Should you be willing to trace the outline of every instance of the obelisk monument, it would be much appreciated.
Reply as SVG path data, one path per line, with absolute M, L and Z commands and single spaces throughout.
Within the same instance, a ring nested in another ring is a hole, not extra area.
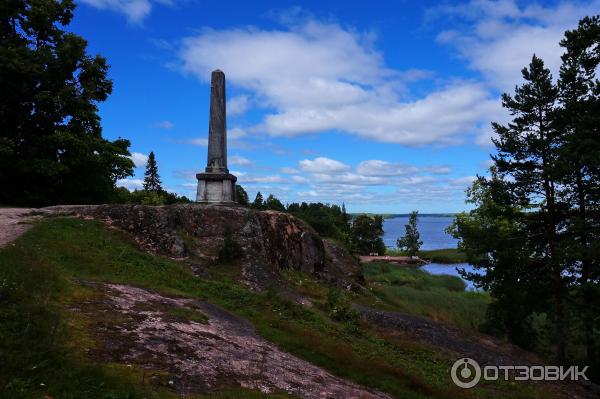
M 219 70 L 214 70 L 211 75 L 211 84 L 210 107 L 207 166 L 204 173 L 198 173 L 196 176 L 198 181 L 196 202 L 222 203 L 235 202 L 236 200 L 235 196 L 236 190 L 235 188 L 236 176 L 230 174 L 227 168 L 227 143 L 226 120 L 226 87 L 225 76 L 223 72 Z

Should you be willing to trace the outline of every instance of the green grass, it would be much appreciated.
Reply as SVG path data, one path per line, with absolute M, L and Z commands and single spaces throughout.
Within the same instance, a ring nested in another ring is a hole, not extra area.
M 524 392 L 531 398 L 529 388 L 517 384 L 500 390 L 495 386 L 490 389 L 483 387 L 467 392 L 452 387 L 448 371 L 453 361 L 432 349 L 416 343 L 408 345 L 381 338 L 367 327 L 351 323 L 334 323 L 320 307 L 326 291 L 314 280 L 290 273 L 287 278 L 306 288 L 307 292 L 315 295 L 316 306 L 307 308 L 283 299 L 272 290 L 262 293 L 251 292 L 226 274 L 214 273 L 212 280 L 195 277 L 183 263 L 141 252 L 124 234 L 105 229 L 99 222 L 65 218 L 57 218 L 40 222 L 14 243 L 0 251 L 0 398 L 38 398 L 47 395 L 57 398 L 142 398 L 175 397 L 172 392 L 149 385 L 141 378 L 139 369 L 110 364 L 94 364 L 81 349 L 97 344 L 83 316 L 67 310 L 69 304 L 93 295 L 93 291 L 78 284 L 79 279 L 130 284 L 153 289 L 165 294 L 204 299 L 221 306 L 251 321 L 261 335 L 285 350 L 327 369 L 337 375 L 402 398 L 454 398 L 485 397 L 514 397 Z M 261 397 L 260 393 L 234 390 L 215 394 L 211 397 Z M 389 292 L 388 305 L 393 306 L 410 306 L 401 297 L 404 293 Z M 418 287 L 412 283 L 401 286 L 386 283 L 390 290 L 403 288 L 426 293 L 427 289 Z M 456 295 L 465 294 L 447 289 L 454 283 L 440 282 L 437 290 Z M 192 315 L 184 312 L 177 317 L 194 317 L 205 321 L 202 314 Z
M 416 267 L 394 265 L 385 263 L 374 262 L 363 265 L 363 272 L 375 296 L 381 301 L 379 306 L 388 309 L 404 311 L 413 314 L 430 317 L 435 320 L 444 321 L 471 330 L 477 330 L 483 321 L 487 306 L 490 301 L 489 295 L 483 292 L 465 291 L 465 284 L 459 277 L 447 275 L 433 275 Z M 372 305 L 378 306 L 371 298 L 366 297 L 362 300 Z
M 460 263 L 466 263 L 467 261 L 466 255 L 457 248 L 451 248 L 447 249 L 423 250 L 418 252 L 418 256 L 423 259 L 427 260 L 433 263 L 443 263 L 447 264 Z M 386 248 L 386 255 L 393 256 L 405 256 L 408 254 L 406 252 L 394 249 Z

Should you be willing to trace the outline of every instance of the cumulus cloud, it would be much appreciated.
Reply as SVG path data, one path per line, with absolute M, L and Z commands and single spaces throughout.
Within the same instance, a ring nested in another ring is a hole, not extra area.
M 246 95 L 238 95 L 228 100 L 226 106 L 228 116 L 236 116 L 244 114 L 248 109 L 250 105 L 250 98 Z
M 320 173 L 337 172 L 348 170 L 350 167 L 336 160 L 324 157 L 318 157 L 313 160 L 306 159 L 299 162 L 300 169 L 306 172 L 316 173 Z
M 133 152 L 129 158 L 134 162 L 135 167 L 145 167 L 148 159 L 148 155 L 141 153 L 137 152 Z
M 131 191 L 134 190 L 143 188 L 143 179 L 137 179 L 128 178 L 124 179 L 118 179 L 116 183 L 117 187 L 124 187 Z
M 367 160 L 359 163 L 356 169 L 357 172 L 363 175 L 370 176 L 385 176 L 402 175 L 410 173 L 414 173 L 419 169 L 414 166 L 408 165 L 395 164 L 390 162 L 379 160 Z
M 238 175 L 239 180 L 242 184 L 265 183 L 282 183 L 286 181 L 279 175 L 272 175 L 256 176 L 244 175 L 240 176 Z
M 483 85 L 472 82 L 460 82 L 446 85 L 415 101 L 402 101 L 401 94 L 405 92 L 405 82 L 429 76 L 430 72 L 417 70 L 395 71 L 385 66 L 382 55 L 372 47 L 372 34 L 362 34 L 335 24 L 308 20 L 277 30 L 263 30 L 252 27 L 221 30 L 205 29 L 199 34 L 184 39 L 179 53 L 182 70 L 208 82 L 211 70 L 218 67 L 226 71 L 230 83 L 252 93 L 268 111 L 263 120 L 252 129 L 275 136 L 289 136 L 330 131 L 341 131 L 378 141 L 411 145 L 438 144 L 451 144 L 459 142 L 466 136 L 477 133 L 481 126 L 488 123 L 490 113 L 497 101 Z
M 128 21 L 132 23 L 140 23 L 143 19 L 149 15 L 154 4 L 159 3 L 165 5 L 170 5 L 173 3 L 169 0 L 93 0 L 80 0 L 84 3 L 102 10 L 109 10 L 123 14 L 127 17 Z
M 471 68 L 481 72 L 488 84 L 503 91 L 510 91 L 521 79 L 520 70 L 529 64 L 534 53 L 543 59 L 556 75 L 560 64 L 560 57 L 564 50 L 558 45 L 566 30 L 575 28 L 579 19 L 586 15 L 596 14 L 600 8 L 600 0 L 584 2 L 561 2 L 550 5 L 543 5 L 535 3 L 518 3 L 512 0 L 491 1 L 487 0 L 474 0 L 458 5 L 446 5 L 434 8 L 429 11 L 431 18 L 452 16 L 467 24 L 461 24 L 461 29 L 447 29 L 438 34 L 438 41 L 456 48 L 462 57 L 468 61 Z
M 254 162 L 242 156 L 237 155 L 233 155 L 233 156 L 228 157 L 228 163 L 232 165 L 247 166 L 252 165 L 255 163 Z
M 364 160 L 353 166 L 328 157 L 318 157 L 314 159 L 306 159 L 299 161 L 297 167 L 285 167 L 278 170 L 288 176 L 274 175 L 244 175 L 239 178 L 240 183 L 249 186 L 249 190 L 260 191 L 267 193 L 281 193 L 281 199 L 292 201 L 301 201 L 305 200 L 338 203 L 388 204 L 395 201 L 411 201 L 416 200 L 422 202 L 460 200 L 464 197 L 464 191 L 475 177 L 455 175 L 448 166 L 432 165 L 419 166 L 401 163 L 396 163 L 380 160 Z

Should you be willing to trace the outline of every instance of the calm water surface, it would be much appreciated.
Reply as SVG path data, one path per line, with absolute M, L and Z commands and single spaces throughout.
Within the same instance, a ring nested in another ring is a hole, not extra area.
M 417 226 L 420 234 L 420 238 L 423 242 L 421 249 L 426 250 L 435 249 L 456 248 L 458 241 L 451 236 L 445 233 L 445 229 L 452 223 L 454 217 L 440 216 L 419 216 Z M 384 220 L 384 241 L 386 246 L 392 248 L 396 248 L 396 240 L 405 234 L 405 226 L 408 222 L 408 216 L 404 216 L 391 219 Z M 466 263 L 454 264 L 446 264 L 430 263 L 420 268 L 432 274 L 438 275 L 445 274 L 460 277 L 457 268 L 462 268 L 470 272 L 475 271 L 472 265 Z M 467 290 L 475 290 L 472 282 L 464 280 L 467 285 Z
M 420 237 L 423 242 L 421 249 L 425 250 L 451 248 L 456 248 L 458 240 L 445 233 L 445 229 L 452 223 L 454 217 L 419 216 L 417 225 Z M 396 240 L 405 235 L 405 226 L 408 222 L 408 216 L 384 220 L 384 242 L 387 247 L 396 248 Z

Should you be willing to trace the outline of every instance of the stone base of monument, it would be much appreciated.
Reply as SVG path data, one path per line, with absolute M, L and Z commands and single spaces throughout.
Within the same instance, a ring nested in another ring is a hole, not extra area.
M 196 176 L 198 180 L 197 193 L 196 202 L 213 203 L 236 203 L 236 193 L 235 184 L 237 180 L 237 177 L 228 173 L 198 173 Z

